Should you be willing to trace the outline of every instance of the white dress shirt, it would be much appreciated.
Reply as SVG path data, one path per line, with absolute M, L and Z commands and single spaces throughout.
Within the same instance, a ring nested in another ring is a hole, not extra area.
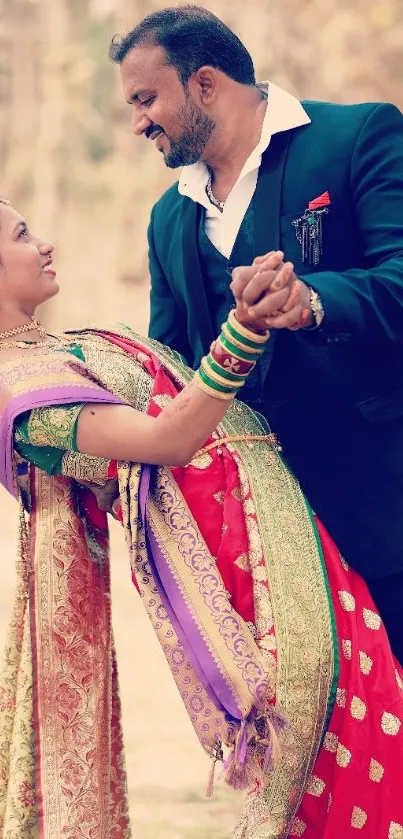
M 259 142 L 248 157 L 238 178 L 227 198 L 222 212 L 209 201 L 206 192 L 206 186 L 208 179 L 208 168 L 202 160 L 183 168 L 178 185 L 179 193 L 202 205 L 206 209 L 205 220 L 205 230 L 208 237 L 221 254 L 229 258 L 246 211 L 254 194 L 263 152 L 267 149 L 274 134 L 307 124 L 311 121 L 298 99 L 274 84 L 266 82 L 259 86 L 267 88 L 268 94 L 267 106 Z

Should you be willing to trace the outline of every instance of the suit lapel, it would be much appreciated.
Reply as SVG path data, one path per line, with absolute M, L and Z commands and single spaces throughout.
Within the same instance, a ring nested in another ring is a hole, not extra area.
M 282 183 L 285 163 L 292 131 L 277 133 L 272 137 L 269 147 L 263 154 L 256 189 L 252 200 L 254 211 L 254 257 L 280 248 L 280 216 Z
M 186 199 L 186 204 L 183 215 L 183 234 L 182 243 L 183 265 L 187 299 L 190 310 L 194 315 L 194 335 L 190 337 L 194 340 L 198 334 L 205 352 L 215 337 L 211 320 L 198 250 L 197 237 L 202 209 L 200 205 L 190 199 Z
M 254 213 L 254 257 L 264 254 L 271 250 L 280 250 L 280 216 L 282 183 L 285 163 L 292 131 L 277 133 L 272 137 L 269 147 L 263 154 L 256 189 L 252 201 Z M 267 374 L 272 361 L 276 338 L 276 332 L 274 329 L 260 362 L 260 368 L 263 382 Z
M 273 136 L 269 146 L 263 155 L 256 188 L 252 202 L 254 213 L 254 256 L 263 254 L 270 250 L 279 249 L 280 243 L 280 215 L 281 191 L 284 168 L 291 132 L 282 132 Z M 186 294 L 187 301 L 194 326 L 194 331 L 191 337 L 193 344 L 198 337 L 205 353 L 215 337 L 210 315 L 198 249 L 197 237 L 202 209 L 199 204 L 186 198 L 183 214 L 182 252 Z M 275 331 L 260 362 L 263 379 L 267 373 L 271 362 L 275 340 Z

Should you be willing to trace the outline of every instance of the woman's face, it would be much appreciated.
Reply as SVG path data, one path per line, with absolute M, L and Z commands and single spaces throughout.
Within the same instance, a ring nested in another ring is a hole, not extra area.
M 12 308 L 30 315 L 34 313 L 36 307 L 55 295 L 60 290 L 55 280 L 56 274 L 52 266 L 52 258 L 53 246 L 35 237 L 31 234 L 23 217 L 9 205 L 0 203 L 0 308 Z

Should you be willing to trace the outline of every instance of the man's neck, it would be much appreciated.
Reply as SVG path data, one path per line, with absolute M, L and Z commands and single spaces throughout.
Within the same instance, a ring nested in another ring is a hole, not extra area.
M 243 101 L 235 101 L 222 120 L 222 126 L 218 127 L 212 142 L 206 149 L 204 161 L 211 171 L 215 194 L 221 200 L 225 200 L 238 178 L 246 161 L 259 141 L 261 134 L 267 106 L 267 99 L 257 87 L 246 90 Z

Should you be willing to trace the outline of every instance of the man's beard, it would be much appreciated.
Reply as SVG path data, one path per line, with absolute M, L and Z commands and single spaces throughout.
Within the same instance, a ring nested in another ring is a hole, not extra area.
M 175 168 L 192 164 L 199 160 L 215 127 L 215 122 L 194 105 L 188 97 L 186 102 L 183 106 L 178 114 L 178 124 L 184 127 L 182 135 L 179 139 L 175 140 L 167 135 L 170 145 L 169 151 L 164 156 L 164 161 L 167 167 L 171 168 Z

